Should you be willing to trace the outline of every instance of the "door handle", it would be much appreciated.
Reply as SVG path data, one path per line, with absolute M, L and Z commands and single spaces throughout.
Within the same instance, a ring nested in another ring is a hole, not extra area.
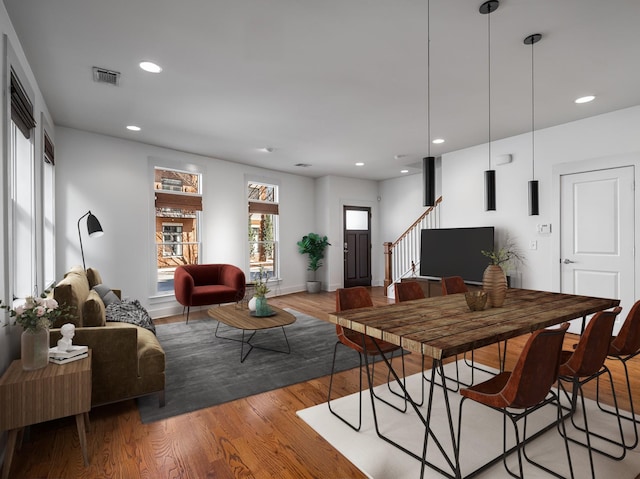
M 569 259 L 564 259 L 563 263 L 566 264 L 570 264 L 575 263 L 575 262 Z

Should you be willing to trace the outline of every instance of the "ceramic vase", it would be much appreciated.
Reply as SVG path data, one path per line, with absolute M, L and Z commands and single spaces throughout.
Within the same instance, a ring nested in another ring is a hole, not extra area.
M 507 286 L 507 282 L 505 274 L 501 266 L 497 265 L 489 265 L 485 270 L 483 276 L 483 289 L 487 295 L 487 307 L 501 307 L 503 304 L 506 296 Z
M 249 300 L 248 305 L 248 307 L 249 311 L 254 312 L 256 311 L 256 306 L 257 298 L 258 297 L 254 296 Z
M 22 366 L 24 370 L 33 370 L 43 368 L 48 365 L 49 339 L 49 328 L 38 328 L 36 329 L 28 329 L 23 332 L 21 338 L 21 354 Z
M 267 299 L 263 296 L 264 297 L 258 297 L 256 303 L 256 316 L 266 316 L 270 314 L 270 309 L 267 303 Z

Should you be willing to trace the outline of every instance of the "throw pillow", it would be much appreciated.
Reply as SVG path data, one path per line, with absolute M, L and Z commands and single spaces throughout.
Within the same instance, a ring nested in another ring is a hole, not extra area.
M 89 291 L 89 293 L 82 307 L 83 314 L 82 315 L 82 327 L 100 327 L 105 325 L 106 315 L 105 306 L 96 290 Z
M 116 303 L 120 303 L 120 300 L 114 292 L 107 286 L 103 284 L 96 284 L 93 288 L 98 294 L 102 300 L 105 306 L 109 306 L 111 304 Z

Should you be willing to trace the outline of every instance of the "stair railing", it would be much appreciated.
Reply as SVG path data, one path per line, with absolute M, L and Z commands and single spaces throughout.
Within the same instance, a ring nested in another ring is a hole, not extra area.
M 428 208 L 395 242 L 384 242 L 385 266 L 385 278 L 384 282 L 385 294 L 389 296 L 389 288 L 392 288 L 395 283 L 401 281 L 402 278 L 419 274 L 420 255 L 421 230 L 425 229 L 438 228 L 440 223 L 440 213 L 439 206 L 442 201 L 442 195 L 435 201 L 435 205 Z

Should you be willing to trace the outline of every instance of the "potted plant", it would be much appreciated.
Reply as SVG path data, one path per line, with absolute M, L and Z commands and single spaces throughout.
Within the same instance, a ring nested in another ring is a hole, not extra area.
M 255 278 L 254 287 L 254 294 L 248 305 L 250 311 L 255 312 L 255 316 L 266 316 L 270 313 L 270 309 L 267 304 L 266 296 L 270 291 L 267 285 L 269 278 L 268 273 L 264 271 L 264 267 L 261 267 Z
M 524 259 L 514 242 L 510 238 L 506 238 L 505 245 L 500 248 L 489 251 L 482 250 L 481 253 L 489 259 L 489 264 L 485 270 L 483 276 L 483 289 L 487 294 L 487 305 L 490 307 L 501 307 L 505 300 L 507 288 L 507 282 L 504 267 L 509 264 L 523 262 Z
M 307 291 L 310 293 L 318 293 L 320 290 L 321 282 L 316 280 L 316 272 L 322 265 L 322 261 L 326 247 L 330 245 L 327 236 L 321 236 L 315 233 L 310 233 L 304 236 L 301 240 L 297 242 L 298 249 L 301 254 L 308 254 L 308 271 L 312 271 L 313 276 L 312 280 L 307 281 Z

